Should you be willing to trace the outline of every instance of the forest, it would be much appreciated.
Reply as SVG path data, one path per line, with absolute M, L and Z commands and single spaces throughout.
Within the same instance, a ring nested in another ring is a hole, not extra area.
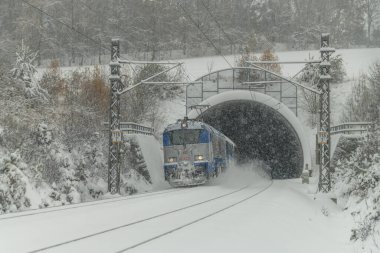
M 140 1 L 128 0 L 114 0 L 110 1 L 94 0 L 1 0 L 0 5 L 0 53 L 2 57 L 12 58 L 18 44 L 22 41 L 34 51 L 38 51 L 38 65 L 48 65 L 51 59 L 58 59 L 62 65 L 102 64 L 109 61 L 109 42 L 113 36 L 121 39 L 122 52 L 127 52 L 133 59 L 159 60 L 164 59 L 219 54 L 240 54 L 247 44 L 254 50 L 270 48 L 280 45 L 282 50 L 295 50 L 319 48 L 320 32 L 330 32 L 332 39 L 331 43 L 335 48 L 375 47 L 380 45 L 380 1 L 376 0 L 201 0 L 186 1 L 182 0 L 144 0 Z

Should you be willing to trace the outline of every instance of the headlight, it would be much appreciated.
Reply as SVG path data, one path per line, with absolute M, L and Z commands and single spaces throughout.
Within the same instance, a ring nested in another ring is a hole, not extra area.
M 177 158 L 175 157 L 170 157 L 169 159 L 168 157 L 168 162 L 171 163 L 173 163 L 177 161 Z
M 204 160 L 204 156 L 202 155 L 196 155 L 194 158 L 195 161 L 200 161 Z

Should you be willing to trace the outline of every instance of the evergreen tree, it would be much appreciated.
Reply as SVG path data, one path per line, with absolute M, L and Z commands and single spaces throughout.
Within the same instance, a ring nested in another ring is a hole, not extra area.
M 31 203 L 27 195 L 26 197 L 28 180 L 24 174 L 22 170 L 26 169 L 26 165 L 22 162 L 19 153 L 13 153 L 9 156 L 4 159 L 4 164 L 0 164 L 0 214 L 4 213 L 13 212 L 25 209 L 30 207 Z
M 133 169 L 137 172 L 144 177 L 144 179 L 150 183 L 152 183 L 150 175 L 144 158 L 140 147 L 138 143 L 135 139 L 132 139 L 130 145 L 131 164 Z

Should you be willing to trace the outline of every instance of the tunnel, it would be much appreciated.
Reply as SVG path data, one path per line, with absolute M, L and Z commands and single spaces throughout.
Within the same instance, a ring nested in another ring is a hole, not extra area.
M 236 158 L 238 163 L 246 163 L 253 160 L 259 160 L 270 166 L 270 172 L 272 177 L 278 179 L 296 178 L 300 176 L 304 167 L 310 163 L 310 151 L 306 136 L 303 132 L 302 126 L 295 115 L 284 105 L 275 99 L 264 94 L 251 91 L 229 91 L 210 97 L 202 102 L 203 105 L 207 105 L 207 109 L 200 111 L 194 110 L 189 113 L 189 117 L 194 119 L 201 120 L 219 130 L 233 141 L 236 145 Z

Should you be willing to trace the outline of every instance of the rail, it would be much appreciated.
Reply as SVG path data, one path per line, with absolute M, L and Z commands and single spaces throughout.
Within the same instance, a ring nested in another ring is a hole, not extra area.
M 132 122 L 120 122 L 120 130 L 121 130 L 123 134 L 135 134 L 150 135 L 154 135 L 154 128 L 149 127 L 145 126 Z M 108 122 L 105 122 L 102 124 L 108 128 Z
M 373 126 L 373 123 L 369 122 L 349 122 L 341 124 L 331 127 L 331 135 L 340 134 L 350 135 L 357 134 L 362 135 L 367 133 L 369 129 Z

